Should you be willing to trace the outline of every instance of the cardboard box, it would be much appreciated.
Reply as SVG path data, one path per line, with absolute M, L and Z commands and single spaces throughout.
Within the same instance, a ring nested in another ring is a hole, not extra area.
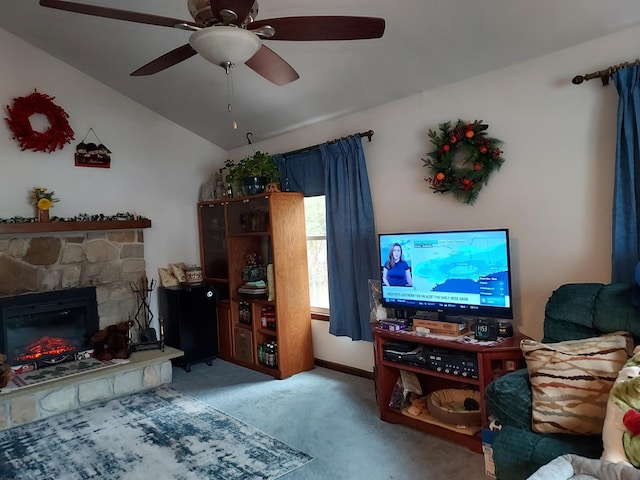
M 460 323 L 456 322 L 446 322 L 431 320 L 417 319 L 413 319 L 413 325 L 414 329 L 420 327 L 429 329 L 431 334 L 456 337 L 470 333 L 469 325 L 465 322 Z

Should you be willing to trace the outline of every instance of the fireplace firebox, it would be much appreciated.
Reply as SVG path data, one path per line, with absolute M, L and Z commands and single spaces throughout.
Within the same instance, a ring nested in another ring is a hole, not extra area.
M 0 353 L 7 355 L 7 363 L 13 366 L 22 365 L 31 365 L 35 368 L 75 360 L 79 354 L 92 348 L 90 338 L 99 328 L 99 320 L 95 287 L 85 287 L 37 293 L 32 293 L 0 298 Z

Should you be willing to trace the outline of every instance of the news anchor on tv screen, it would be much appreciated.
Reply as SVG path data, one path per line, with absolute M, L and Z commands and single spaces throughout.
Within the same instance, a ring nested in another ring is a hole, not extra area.
M 389 258 L 385 263 L 382 272 L 382 281 L 384 285 L 391 286 L 412 286 L 411 270 L 409 265 L 403 258 L 402 246 L 398 243 L 394 243 L 389 250 Z

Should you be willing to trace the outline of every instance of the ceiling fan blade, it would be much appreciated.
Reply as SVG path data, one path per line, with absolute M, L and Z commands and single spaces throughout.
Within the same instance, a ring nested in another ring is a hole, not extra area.
M 226 24 L 227 19 L 224 14 L 220 14 L 224 10 L 234 11 L 237 16 L 237 21 L 230 22 L 236 25 L 242 24 L 249 14 L 255 1 L 256 0 L 211 0 L 210 3 L 212 12 L 216 19 L 225 24 Z
M 160 26 L 175 27 L 176 25 L 185 24 L 197 27 L 203 27 L 200 24 L 189 21 L 167 17 L 110 8 L 84 4 L 60 0 L 40 0 L 40 5 L 46 7 L 77 13 L 126 21 Z
M 275 35 L 267 40 L 315 41 L 320 40 L 348 40 L 378 38 L 383 35 L 385 28 L 385 20 L 377 17 L 331 16 L 303 16 L 301 17 L 285 17 L 256 21 L 249 24 L 248 29 L 253 30 L 268 25 L 275 29 Z
M 263 44 L 256 54 L 245 63 L 247 66 L 266 79 L 279 86 L 285 85 L 298 79 L 299 75 L 286 61 Z
M 129 75 L 132 76 L 144 76 L 154 74 L 196 55 L 197 52 L 192 48 L 190 44 L 186 44 L 159 57 L 136 70 Z

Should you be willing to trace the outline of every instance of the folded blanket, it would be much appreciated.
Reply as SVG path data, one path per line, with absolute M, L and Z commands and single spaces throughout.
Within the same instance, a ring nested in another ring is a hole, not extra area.
M 640 480 L 640 471 L 627 464 L 613 463 L 579 456 L 572 454 L 567 454 L 559 457 L 538 469 L 528 480 L 636 480 Z

